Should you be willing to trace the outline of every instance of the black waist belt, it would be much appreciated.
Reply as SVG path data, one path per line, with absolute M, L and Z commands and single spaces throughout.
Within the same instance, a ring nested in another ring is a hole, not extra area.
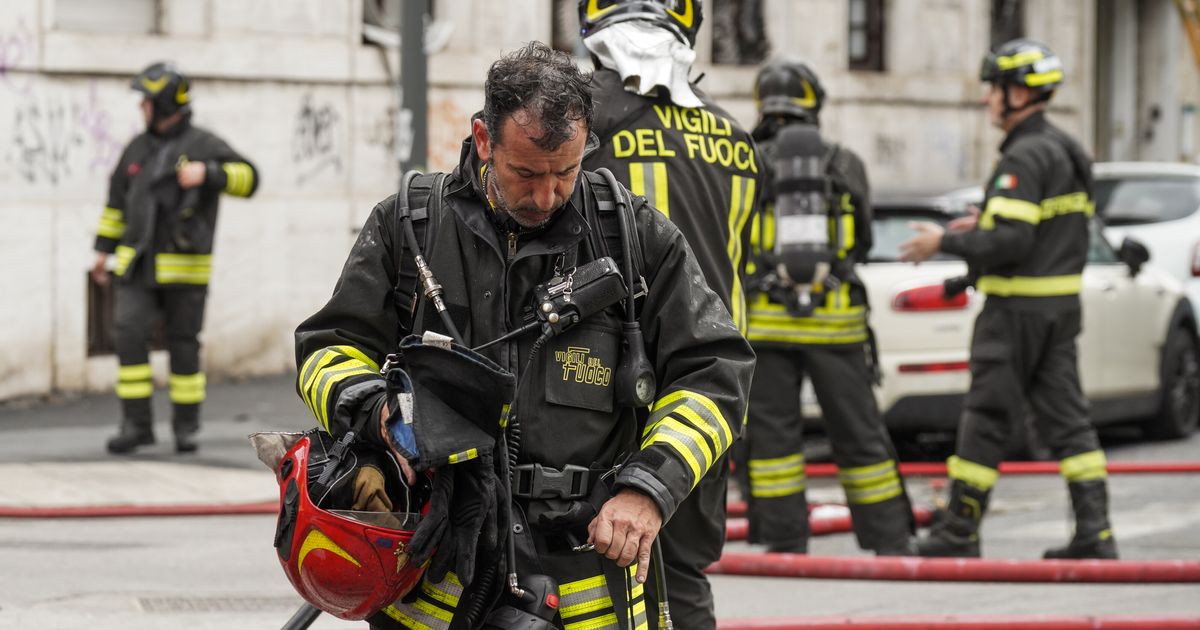
M 536 464 L 523 464 L 515 467 L 512 485 L 513 497 L 527 499 L 546 499 L 550 498 L 579 499 L 588 496 L 591 489 L 592 471 L 583 466 L 569 465 L 560 470 Z

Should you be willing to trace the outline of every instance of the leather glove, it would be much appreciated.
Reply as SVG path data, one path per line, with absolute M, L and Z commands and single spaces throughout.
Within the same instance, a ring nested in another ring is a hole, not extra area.
M 944 296 L 947 300 L 955 297 L 963 292 L 974 284 L 974 279 L 969 275 L 964 275 L 947 278 L 943 283 Z
M 352 510 L 378 512 L 389 512 L 393 511 L 392 503 L 386 492 L 385 478 L 381 470 L 376 465 L 366 465 L 359 468 L 354 481 L 354 496 L 352 504 Z
M 499 534 L 499 512 L 503 493 L 490 456 L 485 454 L 474 460 L 439 468 L 436 474 L 430 508 L 414 536 L 410 548 L 413 560 L 420 562 L 433 556 L 426 573 L 432 582 L 441 582 L 449 570 L 453 569 L 464 586 L 469 585 L 474 578 L 478 557 L 493 558 L 501 542 Z

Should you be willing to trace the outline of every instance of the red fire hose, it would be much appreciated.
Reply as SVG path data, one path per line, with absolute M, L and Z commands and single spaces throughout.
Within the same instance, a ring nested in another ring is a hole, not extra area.
M 935 629 L 974 630 L 997 628 L 1020 630 L 1200 630 L 1200 620 L 1176 617 L 1095 616 L 1003 615 L 981 616 L 906 616 L 882 618 L 847 618 L 825 617 L 737 619 L 718 621 L 717 630 L 912 630 Z
M 852 531 L 852 521 L 848 509 L 832 514 L 822 513 L 822 511 L 815 511 L 809 515 L 810 525 L 810 535 L 818 536 Z M 744 519 L 731 519 L 727 521 L 726 534 L 727 541 L 739 541 L 746 540 L 748 533 L 748 521 Z M 921 507 L 913 507 L 913 515 L 918 525 L 923 526 L 929 523 L 932 518 L 932 510 Z
M 231 504 L 190 504 L 138 505 L 57 506 L 38 507 L 34 506 L 0 506 L 0 518 L 78 518 L 168 516 L 209 516 L 263 514 L 277 514 L 279 510 L 279 501 Z
M 1021 582 L 1178 583 L 1200 582 L 1200 561 L 1171 560 L 1155 561 L 1065 560 L 1032 560 L 895 557 L 829 557 L 774 553 L 727 553 L 706 570 L 712 574 L 830 579 L 934 581 Z
M 1111 474 L 1152 474 L 1195 473 L 1200 472 L 1200 461 L 1178 461 L 1172 462 L 1150 461 L 1138 462 L 1108 462 L 1107 471 Z M 1052 461 L 1031 461 L 1017 462 L 1001 462 L 999 469 L 1000 474 L 1015 475 L 1034 475 L 1059 474 L 1059 463 Z M 903 462 L 899 464 L 900 474 L 915 476 L 943 476 L 947 475 L 945 462 Z M 836 476 L 837 468 L 835 464 L 827 463 L 814 463 L 806 465 L 806 475 L 811 478 Z

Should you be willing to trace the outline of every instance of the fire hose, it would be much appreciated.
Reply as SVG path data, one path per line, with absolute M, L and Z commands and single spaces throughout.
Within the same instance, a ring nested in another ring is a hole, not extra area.
M 833 617 L 777 618 L 736 619 L 719 621 L 717 625 L 718 630 L 922 630 L 926 629 L 975 630 L 1002 628 L 1014 630 L 1200 630 L 1200 620 L 1178 617 L 1090 616 L 1029 615 L 928 616 L 916 616 L 844 618 Z
M 845 506 L 821 505 L 813 508 L 809 514 L 810 528 L 810 535 L 819 536 L 852 531 L 852 521 L 849 511 Z M 748 520 L 739 518 L 735 518 L 727 520 L 726 531 L 726 541 L 741 541 L 747 539 L 749 527 Z M 913 516 L 919 526 L 927 525 L 931 521 L 933 513 L 931 509 L 920 507 L 913 507 Z

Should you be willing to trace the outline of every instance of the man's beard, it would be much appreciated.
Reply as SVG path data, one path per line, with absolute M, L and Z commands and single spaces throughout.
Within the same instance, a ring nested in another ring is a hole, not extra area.
M 512 220 L 523 228 L 530 229 L 540 228 L 545 225 L 554 217 L 561 206 L 542 218 L 542 211 L 534 207 L 527 207 L 519 206 L 514 209 L 508 203 L 500 189 L 500 187 L 493 176 L 488 176 L 487 186 L 494 198 L 495 209 Z M 491 173 L 495 173 L 495 164 L 489 160 L 487 169 Z

